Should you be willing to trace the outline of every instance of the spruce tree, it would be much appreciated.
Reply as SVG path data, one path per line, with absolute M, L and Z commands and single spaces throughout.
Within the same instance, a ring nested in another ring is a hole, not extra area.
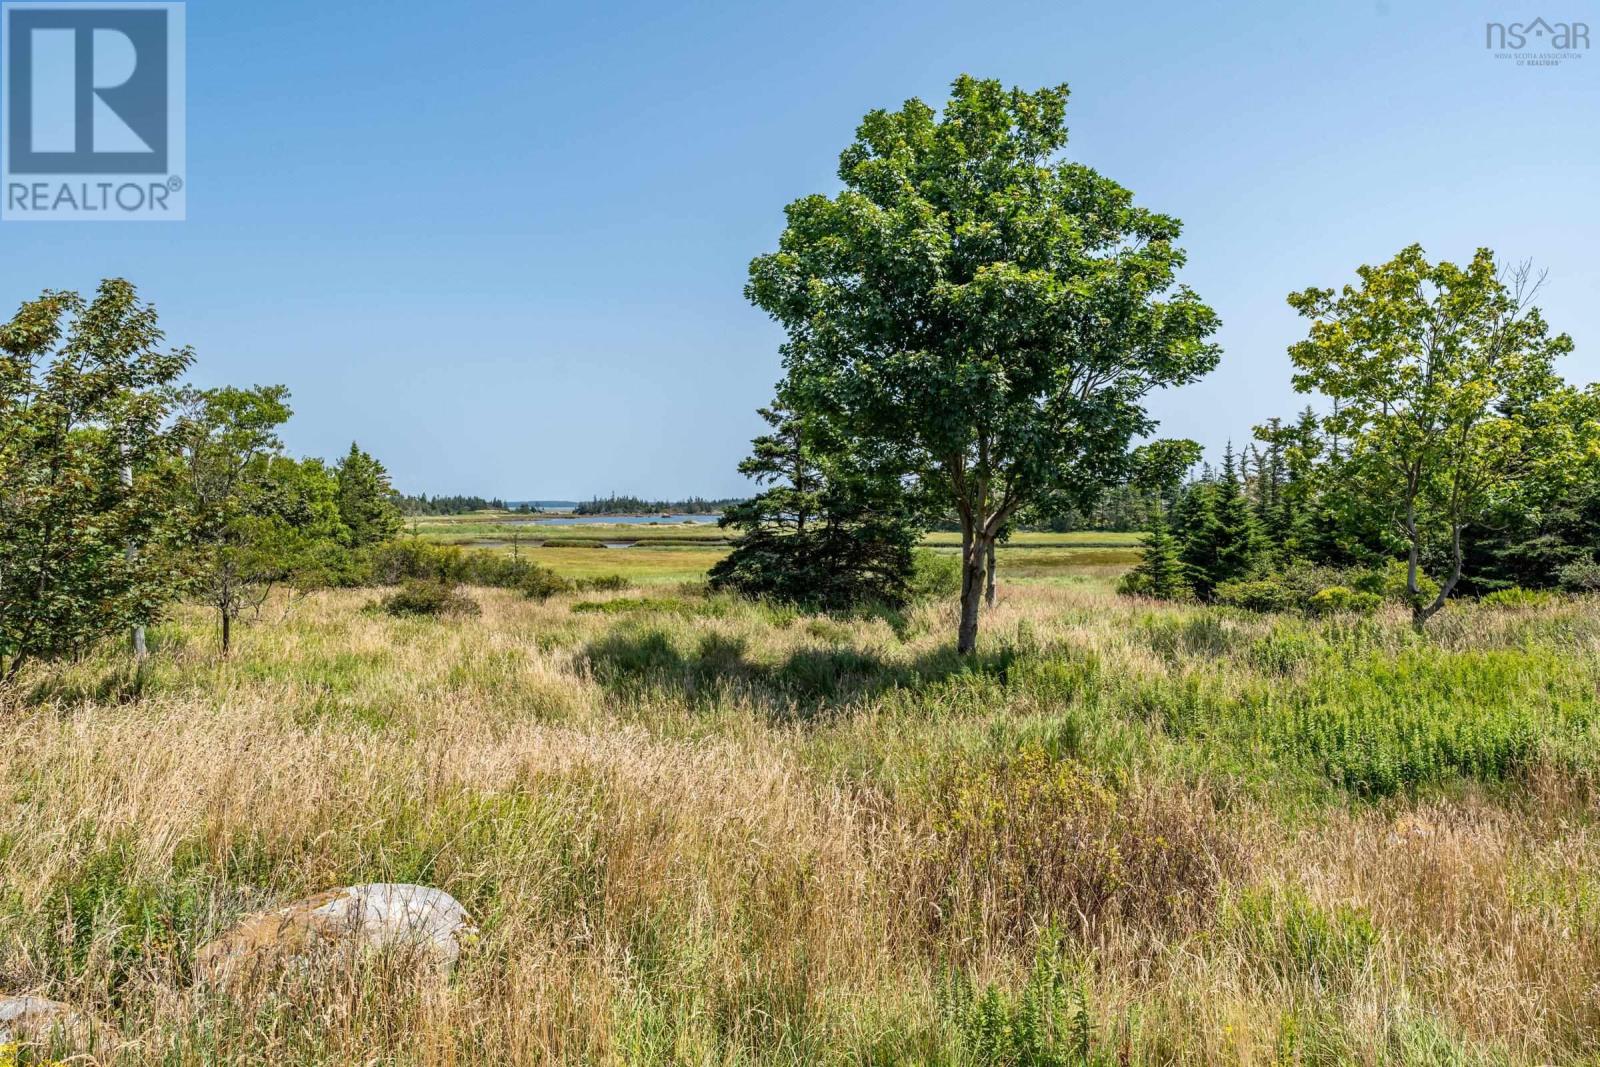
M 339 461 L 337 468 L 340 517 L 349 530 L 352 546 L 359 547 L 391 540 L 399 531 L 403 521 L 386 470 L 378 460 L 363 451 L 353 442 L 347 455 Z
M 1211 543 L 1215 527 L 1215 482 L 1209 478 L 1202 478 L 1189 486 L 1172 511 L 1172 530 L 1178 545 L 1178 554 L 1184 580 L 1201 598 L 1208 598 L 1214 583 L 1211 578 L 1213 554 Z
M 1240 482 L 1236 458 L 1230 443 L 1225 453 L 1223 470 L 1220 479 L 1204 487 L 1203 497 L 1195 502 L 1193 514 L 1186 516 L 1186 536 L 1181 554 L 1191 585 L 1202 598 L 1209 599 L 1219 583 L 1249 577 L 1264 562 L 1265 545 L 1253 507 Z
M 1163 512 L 1158 508 L 1153 515 L 1149 531 L 1143 540 L 1143 553 L 1140 563 L 1124 578 L 1121 587 L 1124 592 L 1140 594 L 1167 600 L 1183 600 L 1192 597 L 1192 590 L 1186 577 L 1186 568 L 1180 556 L 1180 542 L 1172 535 Z

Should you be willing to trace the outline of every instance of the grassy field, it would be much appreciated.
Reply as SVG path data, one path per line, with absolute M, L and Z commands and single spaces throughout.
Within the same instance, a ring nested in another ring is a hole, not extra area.
M 405 534 L 443 544 L 484 545 L 496 548 L 508 547 L 513 536 L 524 546 L 553 541 L 557 547 L 575 544 L 632 541 L 648 544 L 716 545 L 728 543 L 730 532 L 710 523 L 609 523 L 600 518 L 591 523 L 554 526 L 530 524 L 527 517 L 508 512 L 480 512 L 456 516 L 431 516 L 407 520 Z M 1096 531 L 1057 533 L 1025 531 L 1013 534 L 1006 544 L 1014 548 L 1129 548 L 1138 546 L 1142 534 Z M 960 546 L 960 534 L 952 531 L 936 531 L 924 535 L 924 546 L 948 548 Z
M 952 656 L 953 604 L 838 620 L 741 603 L 672 581 L 699 564 L 695 549 L 562 550 L 562 568 L 637 559 L 642 589 L 531 602 L 501 590 L 473 590 L 481 617 L 396 621 L 370 609 L 375 590 L 274 598 L 223 662 L 204 612 L 190 608 L 152 634 L 154 657 L 137 685 L 116 650 L 29 674 L 0 739 L 0 993 L 29 989 L 85 1006 L 117 1028 L 107 1061 L 132 1063 L 537 1064 L 1594 1063 L 1600 1032 L 1600 825 L 1596 805 L 1600 603 L 1582 598 L 1511 610 L 1454 605 L 1419 639 L 1399 613 L 1315 622 L 1128 601 L 1108 589 L 1117 559 L 1017 548 L 973 663 Z M 193 982 L 194 949 L 247 910 L 345 883 L 421 881 L 453 892 L 476 917 L 483 935 L 449 978 L 421 977 L 373 960 L 322 976 L 293 972 L 223 995 Z

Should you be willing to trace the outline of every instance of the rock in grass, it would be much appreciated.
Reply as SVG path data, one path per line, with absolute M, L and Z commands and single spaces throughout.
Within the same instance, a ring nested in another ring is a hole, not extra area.
M 463 946 L 477 936 L 463 906 L 447 892 L 425 886 L 394 883 L 375 883 L 333 889 L 246 918 L 200 949 L 197 962 L 201 974 L 219 979 L 239 967 L 328 955 L 346 958 L 362 949 L 392 950 L 411 955 L 416 963 L 447 967 L 455 963 Z
M 0 996 L 0 1046 L 15 1043 L 45 1043 L 57 1038 L 78 1047 L 89 1042 L 97 1029 L 91 1017 L 65 1003 L 31 995 Z

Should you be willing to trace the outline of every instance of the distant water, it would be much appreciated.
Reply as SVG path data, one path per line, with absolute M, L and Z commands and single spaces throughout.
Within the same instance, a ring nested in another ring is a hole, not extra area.
M 636 515 L 628 516 L 572 516 L 509 520 L 502 524 L 509 525 L 559 526 L 610 524 L 637 525 L 659 524 L 666 525 L 690 523 L 695 524 L 715 524 L 721 516 L 717 514 L 676 514 L 665 516 Z

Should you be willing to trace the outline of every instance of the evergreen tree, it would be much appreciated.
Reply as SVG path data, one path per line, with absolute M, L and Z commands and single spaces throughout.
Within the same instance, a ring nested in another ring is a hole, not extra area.
M 337 466 L 340 517 L 349 530 L 352 547 L 360 547 L 390 540 L 398 534 L 403 522 L 386 470 L 380 462 L 362 450 L 353 442 L 349 451 Z
M 1202 598 L 1209 599 L 1218 584 L 1248 577 L 1264 562 L 1265 546 L 1253 507 L 1240 481 L 1236 457 L 1230 443 L 1225 453 L 1222 475 L 1213 483 L 1196 487 L 1193 511 L 1184 515 L 1185 540 L 1180 553 L 1190 583 Z
M 1189 485 L 1177 501 L 1171 513 L 1171 530 L 1177 543 L 1179 562 L 1183 567 L 1183 580 L 1201 596 L 1209 596 L 1212 586 L 1210 579 L 1211 559 L 1207 531 L 1215 526 L 1215 482 L 1204 476 Z
M 1180 555 L 1180 542 L 1170 531 L 1165 517 L 1159 509 L 1153 515 L 1149 531 L 1143 541 L 1143 553 L 1140 563 L 1123 578 L 1120 588 L 1125 593 L 1144 595 L 1166 600 L 1185 600 L 1194 594 L 1187 579 L 1186 567 Z
M 823 610 L 837 610 L 873 602 L 895 605 L 905 601 L 912 573 L 912 549 L 919 534 L 899 480 L 871 463 L 868 451 L 846 444 L 821 417 L 799 415 L 781 399 L 760 413 L 773 431 L 754 439 L 752 454 L 740 464 L 740 472 L 770 488 L 724 512 L 719 524 L 745 530 L 732 551 L 709 571 L 712 588 Z

